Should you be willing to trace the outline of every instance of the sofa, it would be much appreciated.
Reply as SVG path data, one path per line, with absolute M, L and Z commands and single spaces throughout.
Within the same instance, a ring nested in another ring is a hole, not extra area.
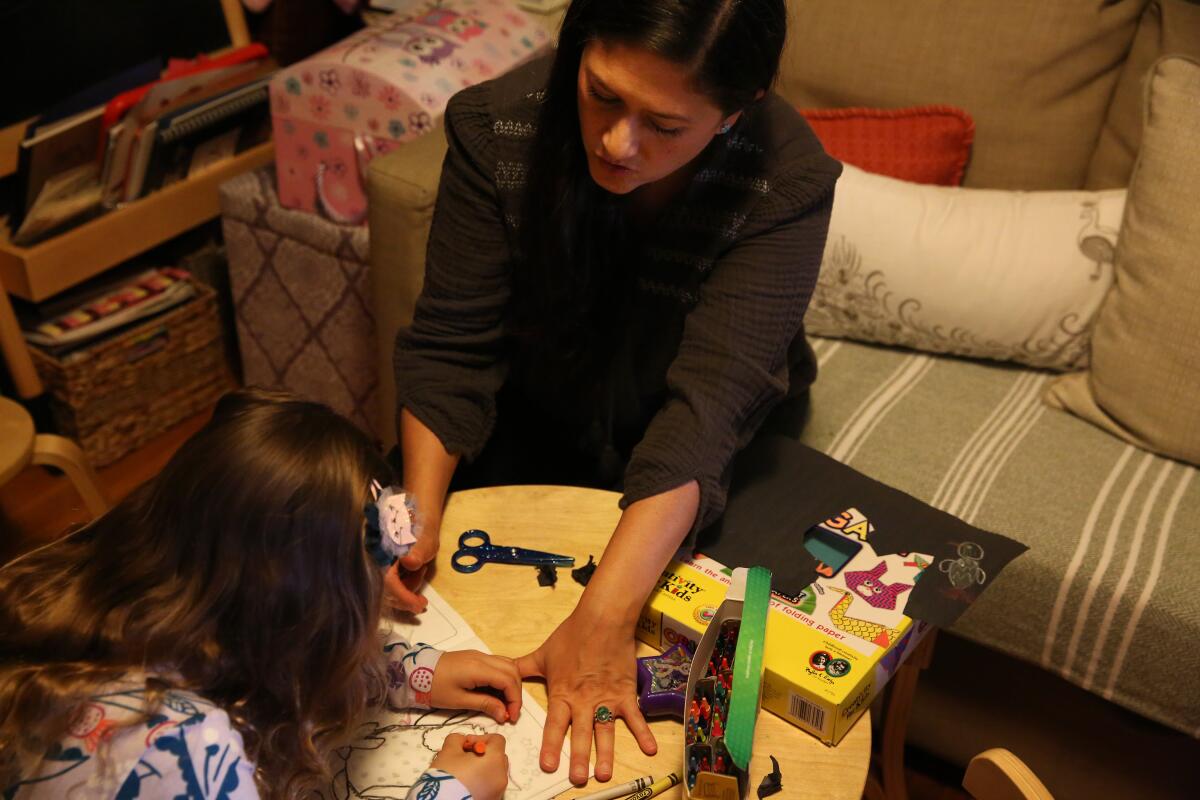
M 957 766 L 988 747 L 1005 746 L 1027 762 L 1057 797 L 1194 796 L 1195 759 L 1200 755 L 1200 595 L 1191 589 L 1191 575 L 1200 565 L 1200 485 L 1195 466 L 1145 450 L 1043 400 L 1059 373 L 1022 364 L 814 335 L 812 344 L 820 366 L 803 441 L 884 482 L 979 526 L 1012 537 L 1030 546 L 949 632 L 945 632 L 917 691 L 908 743 Z M 1185 0 L 859 0 L 849 3 L 791 0 L 792 22 L 778 92 L 801 108 L 957 106 L 975 119 L 974 143 L 963 181 L 965 187 L 1026 191 L 1109 190 L 1127 186 L 1140 148 L 1145 77 L 1158 57 L 1172 52 L 1200 57 L 1200 6 Z M 372 163 L 369 174 L 370 264 L 382 402 L 379 426 L 388 442 L 395 438 L 392 351 L 395 331 L 409 321 L 422 283 L 424 253 L 445 142 L 436 132 Z M 1200 219 L 1200 194 L 1192 211 Z

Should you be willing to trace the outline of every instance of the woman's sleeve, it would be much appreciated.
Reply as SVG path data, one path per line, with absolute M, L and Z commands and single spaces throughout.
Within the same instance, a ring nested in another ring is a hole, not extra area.
M 633 451 L 626 473 L 621 507 L 696 480 L 700 489 L 700 503 L 689 541 L 724 510 L 729 482 L 728 467 L 734 455 L 749 442 L 770 410 L 788 394 L 789 380 L 788 350 L 798 333 L 816 282 L 830 220 L 835 173 L 822 184 L 801 174 L 777 182 L 756 213 L 755 227 L 720 257 L 700 291 L 700 299 L 686 319 L 679 350 L 667 373 L 668 398 Z
M 406 408 L 436 434 L 448 451 L 474 459 L 490 436 L 495 420 L 495 395 L 505 377 L 503 314 L 510 294 L 510 267 L 509 248 L 494 179 L 499 168 L 488 106 L 488 85 L 482 84 L 459 93 L 451 100 L 444 118 L 448 149 L 443 165 L 427 251 L 424 285 L 416 304 L 412 326 L 399 332 L 393 356 L 398 408 Z
M 430 708 L 430 694 L 435 672 L 443 652 L 421 642 L 411 646 L 407 641 L 400 640 L 384 645 L 388 658 L 387 668 L 388 676 L 388 704 L 396 709 L 414 708 L 423 710 Z

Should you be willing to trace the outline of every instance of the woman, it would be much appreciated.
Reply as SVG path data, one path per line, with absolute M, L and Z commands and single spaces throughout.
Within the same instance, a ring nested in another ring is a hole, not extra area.
M 160 474 L 90 526 L 0 568 L 0 796 L 7 798 L 295 798 L 331 781 L 327 756 L 349 738 L 367 706 L 479 708 L 500 722 L 520 714 L 520 677 L 512 660 L 473 651 L 439 652 L 427 646 L 383 641 L 378 631 L 385 565 L 397 554 L 389 525 L 367 520 L 372 481 L 388 484 L 391 471 L 364 434 L 326 407 L 281 395 L 250 390 L 225 395 L 208 424 L 180 448 Z M 409 792 L 412 798 L 500 798 L 506 789 L 508 768 L 503 737 L 491 735 L 482 757 L 464 751 L 461 737 L 452 736 Z
M 585 782 L 593 734 L 598 780 L 612 776 L 613 730 L 607 711 L 623 718 L 647 754 L 656 744 L 635 704 L 633 631 L 638 612 L 672 553 L 722 513 L 733 455 L 751 439 L 769 412 L 801 407 L 816 366 L 803 336 L 802 318 L 818 273 L 839 165 L 827 156 L 801 117 L 771 91 L 787 26 L 784 0 L 574 0 L 566 12 L 556 56 L 457 94 L 446 112 L 447 153 L 429 245 L 425 283 L 411 328 L 399 334 L 395 358 L 404 479 L 435 531 L 447 489 L 505 483 L 570 483 L 623 489 L 622 515 L 598 568 L 573 614 L 537 650 L 519 661 L 523 674 L 545 676 L 550 699 L 541 766 L 553 770 L 568 726 L 571 730 L 571 780 Z M 403 606 L 419 611 L 422 602 L 410 592 L 437 548 L 433 536 L 389 578 L 393 595 Z

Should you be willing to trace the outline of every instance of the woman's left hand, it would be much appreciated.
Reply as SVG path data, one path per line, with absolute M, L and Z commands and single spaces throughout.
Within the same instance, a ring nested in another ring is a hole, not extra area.
M 577 608 L 537 650 L 516 660 L 522 677 L 541 677 L 547 680 L 548 708 L 539 765 L 549 773 L 558 768 L 563 741 L 570 726 L 571 732 L 570 780 L 578 786 L 586 783 L 594 733 L 596 750 L 595 778 L 600 781 L 610 780 L 613 768 L 615 722 L 594 722 L 596 708 L 607 707 L 615 717 L 621 717 L 647 756 L 657 752 L 656 742 L 637 704 L 635 643 L 632 628 L 600 619 Z
M 643 604 L 666 565 L 695 520 L 699 499 L 698 483 L 693 480 L 665 492 L 631 503 L 625 511 L 575 609 L 537 650 L 516 660 L 522 677 L 544 677 L 547 683 L 548 708 L 540 759 L 542 770 L 556 771 L 567 728 L 571 728 L 570 780 L 578 785 L 586 782 L 594 732 L 596 749 L 595 777 L 602 782 L 612 777 L 615 722 L 594 722 L 595 711 L 602 706 L 623 719 L 644 753 L 654 756 L 658 746 L 636 702 L 636 654 L 634 634 Z

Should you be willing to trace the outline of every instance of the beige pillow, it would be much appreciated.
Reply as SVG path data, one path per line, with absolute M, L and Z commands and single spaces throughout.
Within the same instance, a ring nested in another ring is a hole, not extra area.
M 1078 369 L 1086 363 L 1091 324 L 1112 283 L 1112 255 L 1125 202 L 1125 190 L 1100 192 L 1064 191 L 1024 192 L 920 185 L 869 173 L 846 164 L 836 192 L 824 259 L 805 322 L 808 333 L 904 346 L 919 350 L 1012 361 L 1043 368 Z
M 1200 143 L 1200 62 L 1184 57 L 1168 57 L 1157 62 L 1151 71 L 1145 99 L 1142 142 L 1132 177 L 1115 260 L 1116 280 L 1097 317 L 1093 336 L 1091 370 L 1058 379 L 1047 391 L 1047 402 L 1072 412 L 1140 446 L 1193 463 L 1200 463 Z
M 1141 17 L 1133 43 L 1123 64 L 1107 115 L 1093 154 L 1084 188 L 1096 190 L 1127 186 L 1136 156 L 1141 135 L 1145 80 L 1154 63 L 1166 54 L 1200 57 L 1200 4 L 1192 0 L 1151 0 Z

